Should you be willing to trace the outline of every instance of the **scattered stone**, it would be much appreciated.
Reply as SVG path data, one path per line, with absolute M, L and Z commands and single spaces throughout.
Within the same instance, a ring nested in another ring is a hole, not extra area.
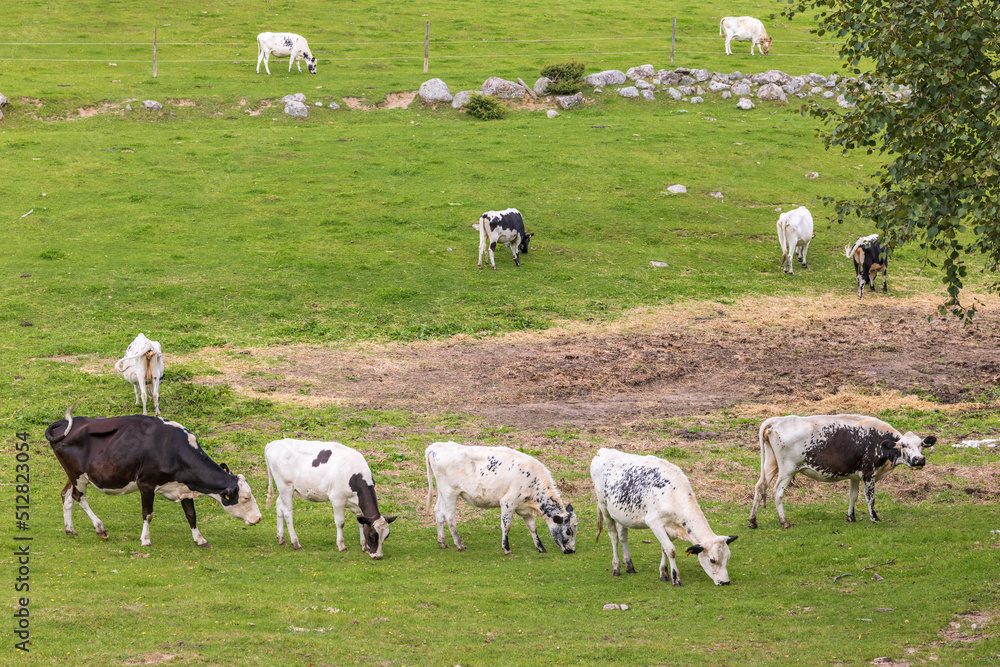
M 696 82 L 696 80 L 690 76 L 687 75 L 683 75 L 680 80 L 680 84 L 688 86 L 694 85 Z
M 616 85 L 625 83 L 627 79 L 625 73 L 619 70 L 606 70 L 601 73 L 605 81 L 604 85 Z
M 720 198 L 720 199 L 724 197 L 723 193 L 719 191 L 714 191 L 709 193 L 709 196 L 716 198 Z
M 625 75 L 628 80 L 636 81 L 639 79 L 651 77 L 655 74 L 655 70 L 652 64 L 647 64 L 627 69 Z
M 758 98 L 763 100 L 787 102 L 787 98 L 784 92 L 778 85 L 771 83 L 760 86 L 757 92 Z
M 131 111 L 132 109 L 131 104 L 126 104 L 126 110 Z M 247 110 L 248 112 L 250 111 L 248 110 Z
M 327 107 L 327 108 L 335 110 L 340 108 L 340 105 L 334 102 L 331 102 Z
M 643 90 L 654 89 L 656 87 L 642 79 L 639 79 L 636 83 L 636 89 Z
M 439 103 L 452 102 L 453 97 L 446 83 L 442 80 L 438 78 L 433 78 L 422 83 L 419 88 L 418 94 L 423 104 L 435 104 Z
M 824 92 L 822 87 L 817 86 L 812 86 L 814 87 L 811 87 L 809 92 L 812 94 L 820 94 Z
M 292 100 L 288 100 L 285 104 L 284 111 L 285 113 L 294 117 L 308 117 L 308 109 L 303 102 Z
M 703 82 L 709 79 L 710 75 L 707 69 L 697 69 L 692 72 L 692 75 L 697 82 Z
M 619 610 L 620 606 L 617 604 L 612 603 L 608 603 L 603 606 L 603 610 L 607 611 L 608 610 Z
M 743 96 L 751 94 L 751 89 L 750 85 L 745 82 L 741 81 L 734 84 L 731 87 L 732 94 L 738 96 Z
M 655 101 L 655 96 L 653 90 L 645 89 L 640 92 L 642 97 L 648 100 Z
M 830 99 L 835 97 L 837 95 L 832 91 L 827 91 L 823 92 L 822 97 L 825 99 Z
M 147 100 L 142 103 L 147 110 L 156 111 L 162 110 L 162 104 L 156 101 L 152 100 Z
M 545 76 L 538 78 L 534 84 L 533 89 L 536 94 L 540 96 L 546 94 L 545 91 L 547 87 L 551 82 L 551 79 Z
M 630 86 L 618 89 L 619 96 L 629 98 L 639 98 L 639 93 L 638 89 L 634 86 Z
M 816 172 L 809 172 L 805 174 L 806 179 L 807 178 L 814 179 L 819 177 L 819 174 Z
M 668 192 L 676 194 L 687 193 L 687 188 L 683 185 L 679 184 L 675 184 L 668 187 L 667 190 Z
M 728 90 L 724 90 L 722 94 L 722 98 L 725 99 L 730 99 L 732 96 L 732 92 Z
M 482 85 L 481 90 L 483 94 L 496 97 L 502 99 L 509 99 L 522 98 L 527 92 L 527 88 L 518 83 L 506 80 L 499 77 L 489 77 Z
M 519 76 L 517 81 L 526 91 L 533 99 L 538 99 L 538 94 L 530 87 Z
M 287 95 L 283 97 L 281 101 L 285 102 L 292 101 L 296 101 L 304 103 L 306 102 L 306 96 L 300 92 L 295 94 Z
M 802 76 L 791 77 L 791 80 L 781 85 L 781 88 L 788 94 L 794 94 L 800 91 L 806 83 Z
M 675 100 L 681 99 L 682 93 L 678 90 L 676 88 L 670 87 L 667 91 L 670 96 Z
M 573 95 L 565 96 L 556 96 L 555 100 L 558 105 L 565 110 L 576 106 L 582 103 L 584 99 L 582 92 L 580 92 Z
M 737 107 L 744 110 L 749 110 L 755 108 L 755 104 L 748 98 L 743 97 L 737 102 Z
M 840 78 L 837 74 L 832 74 L 826 79 L 825 86 L 829 88 L 835 88 L 837 85 Z
M 0 107 L 7 105 L 9 102 L 8 98 L 2 94 L 0 94 Z
M 596 93 L 601 93 L 604 91 L 600 88 L 595 88 L 593 92 Z
M 693 89 L 687 85 L 679 85 L 678 90 L 684 95 L 690 95 L 693 93 Z
M 658 261 L 651 261 L 649 262 L 653 267 L 662 268 L 668 268 L 669 264 L 664 262 Z
M 547 117 L 550 118 L 554 118 L 559 116 L 560 115 L 557 111 L 549 109 L 546 113 Z
M 468 102 L 471 96 L 475 91 L 467 90 L 466 91 L 462 91 L 455 94 L 451 102 L 451 106 L 456 109 L 460 109 L 467 102 Z
M 856 106 L 856 104 L 847 100 L 843 94 L 837 96 L 837 102 L 840 107 L 845 108 L 852 108 Z
M 314 106 L 318 107 L 322 107 L 323 106 L 322 102 L 315 102 Z
M 672 86 L 680 84 L 681 74 L 667 70 L 660 70 L 654 78 L 654 81 L 658 80 L 661 85 Z
M 699 96 L 695 96 L 690 99 L 690 103 L 693 104 L 699 104 L 704 102 L 703 98 Z
M 718 92 L 722 91 L 729 90 L 730 86 L 728 84 L 713 80 L 709 84 L 709 90 L 713 92 Z
M 700 85 L 695 87 L 693 92 L 698 95 L 704 95 L 706 92 Z

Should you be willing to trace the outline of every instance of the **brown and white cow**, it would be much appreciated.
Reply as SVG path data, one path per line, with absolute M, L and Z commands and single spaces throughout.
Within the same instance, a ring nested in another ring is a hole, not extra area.
M 439 546 L 446 548 L 444 525 L 448 525 L 458 551 L 466 550 L 456 528 L 456 505 L 459 497 L 477 508 L 501 508 L 502 549 L 506 555 L 511 553 L 508 534 L 515 514 L 522 517 L 539 553 L 547 552 L 537 535 L 535 520 L 539 516 L 545 521 L 556 544 L 567 555 L 575 552 L 577 518 L 570 504 L 564 506 L 561 497 L 547 468 L 534 457 L 506 447 L 465 446 L 455 442 L 435 442 L 424 451 L 428 490 L 426 509 L 430 512 L 435 480 L 437 484 L 438 496 L 434 509 Z
M 758 506 L 765 503 L 769 483 L 775 479 L 774 500 L 780 522 L 786 528 L 791 528 L 783 510 L 783 498 L 787 487 L 799 472 L 822 483 L 850 480 L 850 498 L 847 521 L 855 522 L 855 506 L 860 484 L 863 484 L 871 522 L 879 521 L 874 506 L 875 482 L 889 473 L 899 463 L 916 468 L 924 467 L 926 460 L 921 448 L 936 442 L 934 435 L 923 438 L 911 432 L 903 434 L 885 422 L 873 417 L 853 414 L 802 417 L 794 415 L 770 418 L 761 424 L 759 432 L 761 455 L 761 475 L 755 486 L 754 500 L 749 520 L 749 528 L 757 528 L 756 518 Z
M 292 500 L 295 495 L 312 502 L 330 502 L 333 508 L 337 534 L 336 543 L 339 551 L 347 551 L 343 535 L 346 508 L 356 515 L 359 526 L 361 548 L 374 559 L 382 559 L 383 546 L 390 533 L 389 524 L 395 520 L 396 516 L 384 516 L 380 514 L 371 471 L 363 455 L 355 450 L 336 442 L 327 442 L 284 439 L 269 443 L 265 448 L 265 458 L 268 474 L 268 493 L 266 506 L 270 508 L 272 500 L 272 479 L 277 488 L 277 537 L 280 545 L 285 544 L 284 529 L 285 521 L 294 549 L 302 549 L 293 526 Z
M 883 292 L 887 292 L 887 282 L 886 278 L 887 270 L 888 249 L 878 241 L 878 234 L 873 234 L 868 236 L 857 239 L 854 244 L 848 244 L 845 248 L 845 256 L 852 259 L 854 263 L 859 292 L 859 299 L 863 298 L 863 291 L 866 284 L 874 291 L 878 272 L 882 270 L 883 280 Z
M 716 585 L 730 585 L 727 568 L 730 552 L 729 546 L 738 536 L 715 535 L 699 506 L 686 476 L 676 465 L 654 456 L 641 456 L 602 447 L 591 462 L 591 476 L 597 497 L 598 515 L 598 541 L 603 524 L 607 523 L 613 551 L 612 576 L 621 576 L 617 542 L 621 542 L 626 572 L 635 573 L 628 546 L 628 529 L 651 529 L 661 545 L 660 581 L 670 580 L 674 586 L 681 586 L 673 539 L 680 539 L 692 543 L 686 552 L 697 556 L 704 570 Z
M 755 45 L 762 55 L 768 55 L 772 40 L 768 35 L 763 23 L 758 19 L 747 16 L 741 17 L 726 17 L 720 20 L 720 35 L 725 34 L 725 49 L 727 55 L 732 55 L 730 43 L 734 39 L 741 41 L 752 41 L 750 54 L 753 55 Z
M 151 416 L 138 415 L 108 418 L 72 417 L 71 407 L 66 410 L 65 418 L 51 424 L 44 433 L 69 479 L 62 492 L 65 533 L 76 536 L 72 520 L 73 501 L 78 502 L 92 521 L 98 535 L 105 539 L 109 536 L 102 522 L 90 508 L 86 498 L 86 488 L 90 485 L 109 495 L 120 495 L 140 491 L 143 520 L 141 544 L 150 547 L 150 526 L 155 495 L 180 503 L 189 522 L 193 538 L 199 546 L 211 546 L 198 531 L 193 500 L 200 495 L 208 495 L 221 503 L 226 512 L 251 526 L 262 519 L 255 498 L 243 475 L 233 475 L 225 464 L 217 464 L 200 448 L 194 435 L 178 423 Z

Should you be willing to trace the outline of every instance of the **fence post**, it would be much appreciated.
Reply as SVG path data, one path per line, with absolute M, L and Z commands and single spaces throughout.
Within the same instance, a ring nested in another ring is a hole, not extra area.
M 670 64 L 672 68 L 674 65 L 674 52 L 675 48 L 676 26 L 676 17 L 673 17 L 673 25 L 671 43 L 671 47 Z
M 425 74 L 428 73 L 429 47 L 429 25 L 430 23 L 428 19 L 425 28 L 425 43 L 424 62 L 423 71 Z
M 156 78 L 157 76 L 157 30 L 158 29 L 154 28 L 153 47 L 153 77 Z

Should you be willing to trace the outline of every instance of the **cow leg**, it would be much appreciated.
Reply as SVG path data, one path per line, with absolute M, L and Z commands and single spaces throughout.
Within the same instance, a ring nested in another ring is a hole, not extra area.
M 883 292 L 887 294 L 887 284 L 886 280 L 887 270 L 887 266 L 883 266 L 882 275 L 883 273 Z
M 150 527 L 153 511 L 153 505 L 155 497 L 155 491 L 151 488 L 140 488 L 140 492 L 143 520 L 143 527 L 141 535 L 141 545 L 145 547 L 151 546 L 150 531 Z
M 74 503 L 74 487 L 72 481 L 68 481 L 61 494 L 63 501 L 64 525 L 64 530 L 68 535 L 77 536 L 78 534 L 74 529 L 72 519 L 72 511 Z
M 494 254 L 496 243 L 495 241 L 491 241 L 488 247 L 491 266 L 494 270 L 496 270 Z
M 153 398 L 155 409 L 155 415 L 158 416 L 161 414 L 159 404 L 159 388 L 160 378 L 154 377 L 152 383 L 152 390 Z
M 257 62 L 256 73 L 259 74 L 260 67 L 261 63 L 264 59 L 264 53 L 261 49 L 258 53 L 258 58 Z
M 849 495 L 849 509 L 846 517 L 848 522 L 856 522 L 855 510 L 856 502 L 859 491 L 859 481 L 855 479 L 850 479 L 849 482 L 850 486 Z
M 265 69 L 268 75 L 270 75 L 269 66 L 269 58 L 270 54 L 269 52 L 264 54 L 264 61 Z
M 871 522 L 876 523 L 881 521 L 875 511 L 875 479 L 873 478 L 864 480 L 864 486 L 865 496 L 868 506 L 870 518 Z
M 769 480 L 775 478 L 778 472 L 778 467 L 776 457 L 767 438 L 765 438 L 762 448 L 761 457 L 761 472 L 760 477 L 754 488 L 754 499 L 748 524 L 751 529 L 755 529 L 758 527 L 756 518 L 757 512 L 759 506 L 766 506 L 766 502 Z
M 859 299 L 863 299 L 863 294 L 865 279 L 862 273 L 858 273 L 857 277 L 859 289 Z
M 650 528 L 660 543 L 662 553 L 660 567 L 660 580 L 665 581 L 670 580 L 673 586 L 678 587 L 682 586 L 676 561 L 676 550 L 669 537 L 662 525 L 657 525 L 651 524 Z
M 618 546 L 619 538 L 617 528 L 617 524 L 607 511 L 599 506 L 597 510 L 602 513 L 604 522 L 606 525 L 611 542 L 613 555 L 612 564 L 612 574 L 615 578 L 620 576 L 620 563 L 618 553 Z
M 636 573 L 630 554 L 628 543 L 628 528 L 621 524 L 617 524 L 618 535 L 621 543 L 622 553 L 622 558 L 624 562 L 626 572 L 632 574 Z
M 278 500 L 287 527 L 290 540 L 294 549 L 299 550 L 303 549 L 294 530 L 292 506 L 294 492 L 294 488 L 290 483 L 279 493 Z M 279 535 L 279 544 L 284 544 L 283 533 Z
M 530 533 L 536 548 L 540 553 L 545 553 L 547 552 L 536 532 L 536 520 L 534 516 L 529 515 L 522 517 L 526 526 Z
M 439 543 L 442 548 L 446 548 L 447 546 L 444 540 L 443 527 L 443 523 L 447 523 L 450 532 L 454 543 L 458 551 L 467 550 L 458 534 L 456 516 L 457 508 L 457 495 L 454 495 L 450 488 L 444 492 L 439 486 L 438 491 L 438 496 L 435 507 L 435 513 L 436 521 L 441 521 L 441 528 L 439 528 Z
M 507 244 L 508 248 L 511 250 L 516 267 L 520 267 L 519 258 L 519 246 L 515 244 Z
M 105 539 L 108 538 L 108 533 L 103 523 L 90 508 L 85 493 L 80 492 L 77 500 L 93 523 L 96 532 L 98 536 Z
M 443 498 L 443 494 L 439 491 L 434 508 L 434 514 L 437 533 L 437 539 L 439 546 L 443 549 L 447 547 L 444 530 L 444 526 L 446 521 L 446 516 L 445 507 L 442 502 Z
M 785 528 L 790 528 L 793 526 L 786 520 L 783 506 L 783 498 L 787 487 L 795 476 L 794 472 L 789 474 L 784 472 L 779 472 L 779 477 L 775 487 L 773 495 L 775 504 L 781 525 Z
M 344 540 L 343 531 L 346 519 L 345 512 L 345 505 L 332 502 L 334 512 L 336 529 L 337 530 L 336 543 L 338 551 L 345 552 L 347 548 Z
M 141 394 L 143 411 L 142 412 L 143 415 L 147 415 L 147 394 L 146 383 L 144 377 L 140 376 L 140 380 L 139 387 Z
M 732 37 L 728 35 L 726 36 L 725 45 L 725 49 L 726 55 L 732 55 L 731 46 L 731 41 Z
M 509 555 L 512 553 L 509 544 L 509 532 L 511 527 L 514 514 L 514 508 L 513 504 L 502 499 L 500 504 L 501 513 L 502 549 L 505 555 Z
M 799 258 L 803 268 L 807 268 L 807 260 L 806 260 L 808 248 L 808 244 L 800 247 L 799 250 Z
M 210 544 L 201 534 L 196 524 L 196 513 L 193 499 L 185 498 L 180 501 L 192 532 L 192 536 L 194 540 L 199 547 L 211 548 Z

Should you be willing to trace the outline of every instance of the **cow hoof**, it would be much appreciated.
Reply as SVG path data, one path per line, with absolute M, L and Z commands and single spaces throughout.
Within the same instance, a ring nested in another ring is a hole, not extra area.
M 211 549 L 212 545 L 206 541 L 197 545 L 198 547 Z
M 672 586 L 677 587 L 682 587 L 682 585 L 680 581 L 676 581 L 672 583 Z
M 481 268 L 483 268 L 481 264 L 479 266 L 478 264 L 478 269 L 481 270 L 483 269 Z
M 781 524 L 783 528 L 788 529 L 792 528 L 793 525 L 786 521 L 782 521 Z
M 284 546 L 286 543 L 284 538 L 283 537 L 278 539 L 278 545 L 280 546 Z
M 440 548 L 445 549 L 449 548 L 448 547 L 447 544 L 443 542 L 439 542 L 439 544 Z
M 614 577 L 620 577 L 620 571 L 618 568 L 614 568 L 612 571 L 613 578 Z
M 544 548 L 545 547 L 540 545 L 536 547 L 539 553 L 547 553 L 547 550 Z
M 750 529 L 756 529 L 759 527 L 755 518 L 751 518 L 750 520 L 749 518 L 748 524 Z
M 103 531 L 97 532 L 98 537 L 102 538 L 103 539 L 108 539 L 109 535 L 109 533 L 105 530 Z
M 512 551 L 507 549 L 504 549 L 503 552 L 506 555 L 511 555 L 512 553 Z
M 66 529 L 65 532 L 68 535 L 76 537 L 79 534 L 74 530 L 70 529 Z
M 462 552 L 466 551 L 466 547 L 463 545 L 459 545 L 456 547 L 458 551 Z
M 846 516 L 846 520 L 849 522 L 856 522 L 856 518 L 854 514 L 849 514 L 847 515 Z
M 293 546 L 294 550 L 301 550 L 304 548 L 299 544 L 294 542 Z M 340 551 L 346 551 L 346 547 L 345 549 L 340 549 Z
M 661 573 L 660 576 L 660 581 L 664 582 L 668 581 L 668 577 L 663 573 Z
M 636 572 L 634 566 L 630 563 L 626 565 L 626 572 L 630 574 L 635 574 Z

